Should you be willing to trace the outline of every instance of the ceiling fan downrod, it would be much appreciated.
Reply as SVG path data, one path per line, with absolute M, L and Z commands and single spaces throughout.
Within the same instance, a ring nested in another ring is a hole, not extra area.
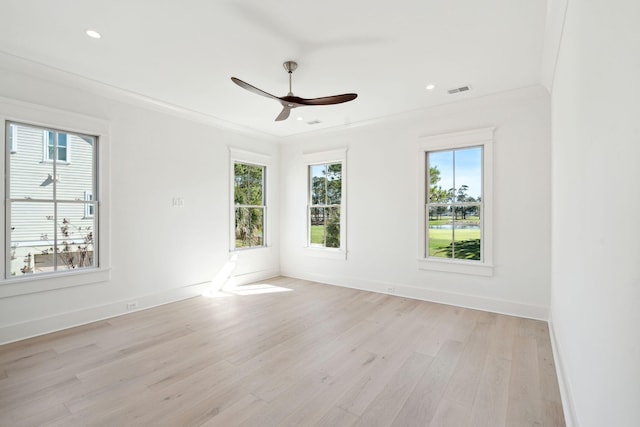
M 288 73 L 289 77 L 289 91 L 288 96 L 293 96 L 292 89 L 292 74 L 297 68 L 298 64 L 294 61 L 287 61 L 283 63 L 283 66 Z

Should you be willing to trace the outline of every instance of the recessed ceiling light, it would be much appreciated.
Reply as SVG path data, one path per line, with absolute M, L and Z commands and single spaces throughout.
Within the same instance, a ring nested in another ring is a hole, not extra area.
M 299 121 L 302 121 L 303 119 L 303 117 L 299 117 L 301 116 L 297 117 L 298 122 Z
M 90 30 L 86 30 L 86 32 L 87 36 L 88 36 L 95 39 L 99 39 L 102 37 L 100 33 L 94 30 L 88 29 Z
M 426 87 L 427 90 L 434 90 L 436 86 L 433 84 L 428 84 Z

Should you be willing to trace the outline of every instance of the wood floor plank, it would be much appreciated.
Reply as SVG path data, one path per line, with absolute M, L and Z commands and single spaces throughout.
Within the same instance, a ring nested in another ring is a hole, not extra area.
M 445 398 L 443 398 L 440 402 L 432 420 L 429 425 L 429 427 L 462 427 L 473 426 L 470 422 L 470 408 L 466 405 L 451 401 Z M 423 424 L 415 424 L 419 426 Z
M 513 351 L 513 344 L 519 319 L 513 316 L 501 315 L 497 315 L 495 324 L 491 329 L 489 339 L 489 354 L 507 360 L 511 360 Z
M 413 353 L 405 362 L 395 375 L 391 379 L 382 391 L 363 413 L 356 424 L 356 426 L 367 426 L 390 425 L 411 394 L 418 381 L 424 374 L 433 360 L 432 357 L 418 353 Z
M 536 340 L 526 333 L 515 336 L 513 357 L 510 376 L 509 393 L 506 421 L 506 425 L 542 425 L 542 400 L 540 392 L 540 387 Z
M 406 402 L 393 420 L 393 426 L 403 426 L 414 425 L 418 419 L 420 424 L 424 425 L 431 422 L 436 413 L 438 407 L 457 365 L 463 350 L 463 344 L 456 341 L 449 341 L 444 344 L 436 357 L 424 374 L 417 382 Z
M 353 426 L 357 422 L 359 417 L 343 409 L 336 406 L 333 406 L 318 422 L 314 424 L 314 427 L 334 427 L 338 426 L 343 427 L 349 427 Z
M 405 327 L 392 335 L 375 336 L 372 340 L 364 343 L 364 347 L 370 351 L 375 348 L 379 353 L 377 359 L 372 362 L 372 369 L 364 376 L 356 380 L 349 389 L 339 398 L 338 406 L 357 415 L 362 415 L 367 408 L 382 391 L 395 375 L 408 358 L 414 351 L 415 343 L 420 340 L 421 324 L 403 321 Z
M 251 394 L 248 394 L 243 397 L 214 417 L 201 424 L 201 427 L 226 427 L 239 424 L 264 412 L 268 406 L 267 402 Z
M 338 287 L 280 276 L 253 286 L 224 290 L 214 298 L 197 297 L 10 344 L 0 346 L 0 425 L 65 427 L 114 425 L 123 426 L 336 426 L 445 425 L 514 426 L 542 423 L 546 426 L 563 426 L 564 420 L 547 327 L 544 322 Z
M 511 368 L 511 361 L 490 354 L 487 358 L 473 405 L 471 416 L 471 425 L 479 427 L 500 427 L 505 426 L 509 388 L 509 384 Z
M 472 407 L 476 394 L 476 392 L 485 363 L 488 347 L 489 324 L 485 323 L 478 323 L 474 329 L 465 345 L 458 364 L 456 366 L 446 392 L 447 399 L 460 403 L 468 407 Z

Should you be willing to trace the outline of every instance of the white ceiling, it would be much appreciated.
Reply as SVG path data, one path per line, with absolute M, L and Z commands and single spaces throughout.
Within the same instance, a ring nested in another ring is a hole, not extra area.
M 546 8 L 546 0 L 397 0 L 390 2 L 363 0 L 64 0 L 1 0 L 0 51 L 34 61 L 220 120 L 276 136 L 284 136 L 365 121 L 463 99 L 540 84 Z M 274 122 L 282 107 L 275 101 L 245 91 L 230 81 L 232 75 L 279 97 L 288 93 L 288 77 L 281 64 L 286 60 L 296 60 L 300 66 L 293 76 L 293 94 L 307 98 L 357 92 L 357 100 L 340 105 L 296 108 L 286 122 Z M 447 89 L 470 84 L 472 91 L 448 96 Z M 85 36 L 85 29 L 95 29 L 103 35 L 98 41 Z M 424 89 L 429 82 L 438 86 L 432 92 Z M 306 123 L 318 119 L 321 124 Z

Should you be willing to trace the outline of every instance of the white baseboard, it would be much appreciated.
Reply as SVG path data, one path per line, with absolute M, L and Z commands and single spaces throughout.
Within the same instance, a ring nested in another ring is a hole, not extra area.
M 282 275 L 300 279 L 314 281 L 334 285 L 404 297 L 474 309 L 546 321 L 548 317 L 548 308 L 516 302 L 449 292 L 412 286 L 403 284 L 388 282 L 346 277 L 336 279 L 335 277 L 290 270 L 281 272 Z
M 211 282 L 202 282 L 158 293 L 129 298 L 102 305 L 87 308 L 0 327 L 0 345 L 25 339 L 106 319 L 121 315 L 162 305 L 201 295 L 211 289 Z M 233 286 L 242 285 L 280 275 L 278 270 L 266 270 L 237 276 L 233 276 L 228 279 L 226 284 Z M 127 303 L 137 301 L 137 308 L 133 310 L 127 310 Z
M 89 323 L 173 302 L 200 295 L 209 287 L 210 281 L 172 289 L 164 292 L 130 298 L 106 304 L 46 317 L 0 327 L 0 344 L 4 344 Z M 133 310 L 127 310 L 127 302 L 137 301 L 137 308 Z
M 550 339 L 554 358 L 556 372 L 558 380 L 562 403 L 566 426 L 567 427 L 577 427 L 579 426 L 575 412 L 570 385 L 566 373 L 558 344 L 552 319 L 548 321 Z
M 274 269 L 270 270 L 266 270 L 255 272 L 239 275 L 232 276 L 225 282 L 224 286 L 231 286 L 231 287 L 244 285 L 255 282 L 272 278 L 280 275 L 279 270 Z

